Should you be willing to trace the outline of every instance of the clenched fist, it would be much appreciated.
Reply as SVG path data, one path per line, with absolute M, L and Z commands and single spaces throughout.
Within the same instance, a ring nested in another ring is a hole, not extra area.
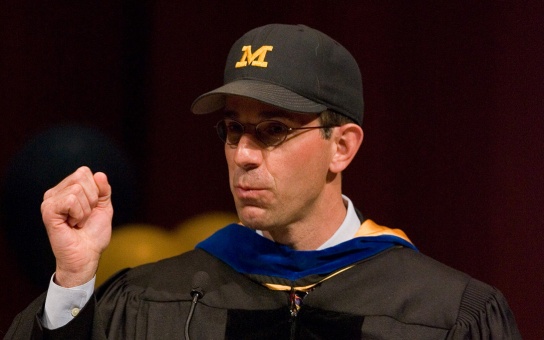
M 56 261 L 55 283 L 64 287 L 73 287 L 87 282 L 95 275 L 101 254 L 109 244 L 111 236 L 113 209 L 111 201 L 111 187 L 105 174 L 100 172 L 93 174 L 88 167 L 81 167 L 76 171 L 68 176 L 57 185 L 46 192 L 41 207 L 42 216 Z

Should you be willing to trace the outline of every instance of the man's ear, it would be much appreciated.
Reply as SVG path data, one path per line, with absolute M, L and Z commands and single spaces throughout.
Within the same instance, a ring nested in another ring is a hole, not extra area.
M 335 128 L 332 137 L 335 142 L 336 149 L 331 161 L 329 170 L 334 173 L 339 173 L 346 169 L 356 155 L 363 140 L 364 134 L 362 128 L 358 125 L 350 123 Z

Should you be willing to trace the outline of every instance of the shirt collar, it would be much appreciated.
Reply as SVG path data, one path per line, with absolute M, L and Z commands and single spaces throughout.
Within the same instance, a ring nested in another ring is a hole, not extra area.
M 362 223 L 357 215 L 353 204 L 347 196 L 343 195 L 342 196 L 344 203 L 347 207 L 347 213 L 345 218 L 343 222 L 334 234 L 316 250 L 320 250 L 328 248 L 349 240 L 352 239 L 359 229 Z

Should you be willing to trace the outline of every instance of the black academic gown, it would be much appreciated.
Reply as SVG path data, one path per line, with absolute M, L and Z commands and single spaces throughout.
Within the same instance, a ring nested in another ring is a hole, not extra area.
M 173 258 L 123 271 L 100 287 L 79 315 L 65 326 L 53 331 L 43 329 L 39 320 L 45 297 L 41 296 L 15 319 L 6 338 L 113 339 L 185 339 L 184 332 L 193 301 L 191 293 L 197 287 L 203 292 L 194 309 L 188 329 L 191 339 L 461 339 L 521 339 L 513 316 L 502 294 L 494 288 L 440 263 L 399 242 L 346 265 L 338 264 L 337 268 L 328 273 L 311 271 L 303 277 L 277 278 L 275 269 L 254 268 L 254 272 L 247 272 L 247 262 L 258 264 L 263 259 L 247 258 L 249 253 L 241 251 L 239 260 L 232 251 L 225 256 L 214 242 Z M 240 249 L 265 240 L 259 236 L 236 232 L 232 235 L 220 237 Z M 280 253 L 264 254 L 274 261 L 285 261 L 284 248 Z M 359 252 L 351 247 L 344 248 L 342 254 Z M 305 257 L 300 265 L 304 267 L 309 260 Z M 321 264 L 326 265 L 332 261 L 326 258 Z M 205 279 L 198 279 L 206 272 Z

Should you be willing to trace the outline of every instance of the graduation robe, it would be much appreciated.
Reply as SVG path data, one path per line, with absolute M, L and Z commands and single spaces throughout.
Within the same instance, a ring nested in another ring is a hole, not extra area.
M 367 220 L 363 223 L 364 235 L 330 248 L 318 251 L 296 251 L 270 241 L 239 225 L 230 225 L 198 245 L 196 249 L 172 258 L 122 271 L 103 284 L 77 316 L 65 326 L 55 330 L 44 329 L 39 322 L 46 294 L 41 296 L 15 318 L 5 338 L 114 339 L 184 339 L 186 327 L 191 339 L 491 339 L 521 339 L 513 316 L 503 295 L 496 289 L 442 264 L 418 252 L 405 237 Z M 202 296 L 197 300 L 195 292 Z

